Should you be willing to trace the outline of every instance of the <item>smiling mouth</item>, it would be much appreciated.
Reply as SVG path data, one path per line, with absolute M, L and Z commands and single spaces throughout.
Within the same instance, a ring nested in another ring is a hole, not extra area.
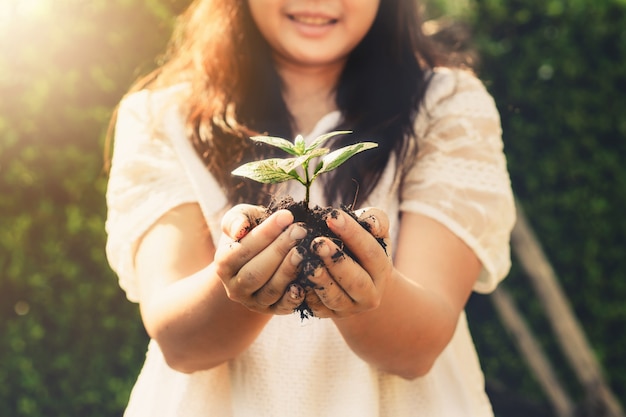
M 319 16 L 292 15 L 288 15 L 289 19 L 295 22 L 307 25 L 316 26 L 321 26 L 333 24 L 337 22 L 337 19 Z

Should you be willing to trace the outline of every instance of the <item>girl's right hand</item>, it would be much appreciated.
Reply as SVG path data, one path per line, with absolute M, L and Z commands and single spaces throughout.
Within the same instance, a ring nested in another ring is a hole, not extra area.
M 229 210 L 222 219 L 222 234 L 214 259 L 217 273 L 223 283 L 229 298 L 256 312 L 271 314 L 290 314 L 303 302 L 305 293 L 301 287 L 293 283 L 302 259 L 297 246 L 307 233 L 301 224 L 294 223 L 293 215 L 287 210 L 280 210 L 267 217 L 265 207 L 241 204 Z

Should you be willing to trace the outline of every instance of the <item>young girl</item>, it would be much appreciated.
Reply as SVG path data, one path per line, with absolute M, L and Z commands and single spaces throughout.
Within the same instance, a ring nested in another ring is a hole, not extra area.
M 151 338 L 145 364 L 130 398 L 126 416 L 292 416 L 456 416 L 489 417 L 493 415 L 463 310 L 471 291 L 491 292 L 509 270 L 509 234 L 514 221 L 514 207 L 502 144 L 498 113 L 491 97 L 472 72 L 452 66 L 447 57 L 437 52 L 422 31 L 415 0 L 197 0 L 184 15 L 164 64 L 132 90 L 119 107 L 108 193 L 107 254 L 130 301 L 139 302 L 142 319 Z M 301 261 L 298 246 L 307 232 L 288 211 L 279 210 L 257 225 L 272 195 L 285 192 L 301 199 L 300 189 L 263 186 L 229 174 L 241 163 L 273 155 L 270 147 L 253 145 L 248 136 L 262 133 L 291 139 L 301 133 L 308 140 L 338 128 L 355 132 L 335 138 L 332 148 L 363 140 L 378 142 L 378 148 L 360 154 L 313 185 L 311 204 L 356 203 L 360 217 L 371 225 L 369 232 L 340 210 L 326 221 L 354 256 L 331 257 L 339 249 L 332 240 L 317 236 L 312 247 L 324 262 L 310 277 L 316 288 L 307 291 L 292 284 Z M 304 320 L 292 311 L 305 300 L 315 316 Z M 386 252 L 375 238 L 388 242 Z

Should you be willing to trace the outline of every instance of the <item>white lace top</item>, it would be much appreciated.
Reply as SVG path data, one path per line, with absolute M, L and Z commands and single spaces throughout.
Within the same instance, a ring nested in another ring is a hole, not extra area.
M 300 417 L 351 416 L 368 417 L 481 417 L 494 415 L 484 391 L 484 380 L 464 315 L 460 317 L 454 336 L 427 376 L 411 381 L 377 371 L 359 358 L 348 348 L 331 320 L 311 319 L 303 321 L 295 315 L 274 317 L 255 342 L 238 358 L 213 369 L 188 375 L 176 372 L 167 366 L 157 344 L 153 340 L 149 345 L 145 363 L 130 398 L 126 416 L 167 417 L 263 417 L 296 415 Z M 493 101 L 480 81 L 467 72 L 439 69 L 434 75 L 415 125 L 419 150 L 417 161 L 400 161 L 407 174 L 395 177 L 398 162 L 391 158 L 380 182 L 365 204 L 385 209 L 392 221 L 392 239 L 396 238 L 400 211 L 420 213 L 441 222 L 467 243 L 481 260 L 483 269 L 474 289 L 483 293 L 492 291 L 510 268 L 509 237 L 515 216 L 512 196 L 501 139 L 499 117 Z M 221 215 L 228 209 L 228 202 L 215 180 L 204 167 L 186 137 L 184 123 L 176 105 L 176 98 L 185 91 L 182 86 L 154 92 L 142 91 L 123 99 L 119 112 L 113 161 L 108 190 L 107 257 L 130 301 L 138 301 L 138 288 L 133 266 L 133 257 L 138 239 L 165 212 L 183 203 L 198 202 L 216 241 L 219 236 Z M 335 111 L 320 120 L 308 139 L 333 129 L 342 116 Z M 311 201 L 322 204 L 322 190 L 314 184 Z M 299 190 L 287 190 L 297 198 Z

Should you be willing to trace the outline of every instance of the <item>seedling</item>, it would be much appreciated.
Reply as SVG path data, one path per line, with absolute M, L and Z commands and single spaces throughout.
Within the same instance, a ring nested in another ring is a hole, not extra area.
M 337 253 L 338 257 L 344 254 L 351 256 L 350 252 L 343 244 L 337 236 L 329 230 L 324 218 L 333 211 L 332 207 L 323 208 L 316 205 L 313 209 L 309 207 L 310 188 L 314 180 L 322 174 L 333 170 L 358 153 L 379 146 L 372 142 L 363 142 L 343 147 L 331 152 L 328 148 L 321 147 L 325 142 L 333 136 L 352 133 L 351 131 L 335 131 L 317 137 L 311 144 L 307 146 L 303 137 L 298 134 L 293 143 L 282 138 L 269 136 L 257 136 L 251 137 L 252 141 L 268 144 L 281 149 L 292 156 L 288 158 L 271 158 L 247 163 L 232 171 L 233 175 L 242 176 L 263 183 L 280 183 L 285 181 L 294 180 L 306 187 L 305 200 L 296 203 L 289 195 L 268 208 L 268 214 L 280 208 L 289 209 L 294 215 L 295 221 L 303 222 L 308 231 L 307 235 L 300 243 L 300 252 L 303 257 L 302 265 L 294 282 L 307 291 L 315 286 L 308 278 L 321 263 L 320 259 L 313 253 L 309 249 L 315 236 L 326 236 L 334 240 L 342 248 Z M 302 319 L 312 316 L 314 314 L 305 301 L 295 311 L 299 311 Z M 360 222 L 363 227 L 367 228 L 366 223 Z M 347 208 L 343 208 L 346 212 L 350 212 Z M 312 163 L 316 163 L 314 169 Z M 381 245 L 385 246 L 381 239 Z
M 271 158 L 247 163 L 232 171 L 233 175 L 245 177 L 263 183 L 279 183 L 290 180 L 295 180 L 302 184 L 306 189 L 304 202 L 309 206 L 310 188 L 313 182 L 319 175 L 333 170 L 341 165 L 350 158 L 360 152 L 377 147 L 375 142 L 362 142 L 340 148 L 331 152 L 328 148 L 320 147 L 330 138 L 337 135 L 353 133 L 349 131 L 335 131 L 317 137 L 308 147 L 300 134 L 296 137 L 293 143 L 280 137 L 264 136 L 254 136 L 250 138 L 254 141 L 268 144 L 278 148 L 294 156 L 289 158 Z M 311 169 L 310 164 L 316 158 L 320 158 L 315 168 Z

